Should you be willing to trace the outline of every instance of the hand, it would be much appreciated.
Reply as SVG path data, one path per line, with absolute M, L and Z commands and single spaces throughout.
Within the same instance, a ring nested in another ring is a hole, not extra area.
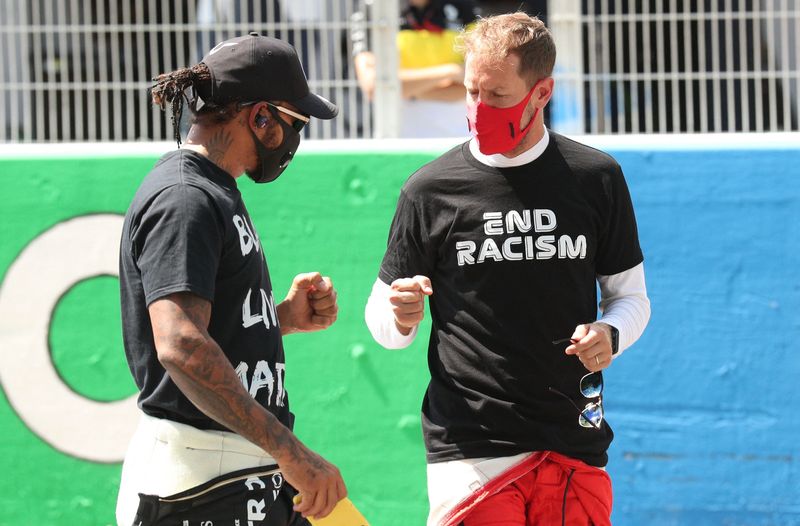
M 454 84 L 463 84 L 465 75 L 465 69 L 463 65 L 457 63 L 449 64 L 449 80 Z
M 395 323 L 402 334 L 406 335 L 421 322 L 424 316 L 424 298 L 433 294 L 430 278 L 418 275 L 411 278 L 400 278 L 392 282 L 389 300 L 393 307 Z
M 607 324 L 599 322 L 594 323 L 579 325 L 576 328 L 571 338 L 572 344 L 566 348 L 566 354 L 571 355 L 576 355 L 586 369 L 592 372 L 599 371 L 606 368 L 610 365 L 612 357 L 611 334 L 610 328 Z
M 321 276 L 320 272 L 311 272 L 297 275 L 294 279 L 291 287 L 284 301 L 279 304 L 277 308 L 282 334 L 289 334 L 295 332 L 308 332 L 321 330 L 330 326 L 336 321 L 338 312 L 337 295 L 330 278 Z
M 319 519 L 329 515 L 339 501 L 347 496 L 347 490 L 339 470 L 320 456 L 306 447 L 298 441 L 289 459 L 282 459 L 278 462 L 286 481 L 299 491 L 299 497 L 293 509 L 304 517 L 312 517 Z

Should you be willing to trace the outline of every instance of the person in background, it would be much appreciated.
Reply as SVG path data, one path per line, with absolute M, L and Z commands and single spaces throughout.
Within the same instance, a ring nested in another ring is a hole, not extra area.
M 483 16 L 491 16 L 519 11 L 535 16 L 547 25 L 547 8 L 548 0 L 478 0 L 478 5 L 482 12 Z
M 540 20 L 520 12 L 480 19 L 464 37 L 467 118 L 474 137 L 418 170 L 402 186 L 384 257 L 365 310 L 365 320 L 375 340 L 386 348 L 403 348 L 415 339 L 428 296 L 432 323 L 428 349 L 430 380 L 422 406 L 422 423 L 428 462 L 429 526 L 523 526 L 537 524 L 610 525 L 612 486 L 605 468 L 613 433 L 602 411 L 603 373 L 640 337 L 651 315 L 633 206 L 621 168 L 610 156 L 545 128 L 542 114 L 553 93 L 556 50 L 551 33 Z M 599 284 L 601 317 L 597 320 Z
M 468 132 L 464 118 L 463 55 L 454 48 L 456 38 L 460 31 L 477 19 L 479 11 L 473 0 L 408 0 L 401 14 L 400 30 L 397 36 L 402 101 L 400 119 L 400 137 L 409 138 L 454 137 L 466 136 Z M 364 12 L 357 12 L 352 38 L 355 72 L 362 91 L 371 99 L 374 95 L 376 70 L 374 54 L 367 49 L 367 34 L 363 28 Z
M 285 386 L 284 335 L 326 329 L 337 319 L 338 305 L 331 279 L 316 272 L 298 274 L 283 302 L 275 302 L 264 250 L 236 183 L 244 172 L 257 183 L 270 183 L 282 174 L 300 145 L 300 133 L 313 117 L 330 120 L 338 113 L 335 105 L 310 91 L 295 49 L 285 42 L 253 33 L 218 43 L 197 65 L 157 76 L 151 99 L 163 109 L 170 105 L 178 143 L 180 115 L 186 102 L 194 119 L 185 145 L 161 158 L 139 186 L 125 217 L 120 250 L 120 277 L 123 337 L 126 356 L 139 391 L 141 419 L 124 461 L 117 507 L 119 526 L 216 523 L 280 526 L 308 524 L 304 517 L 327 515 L 346 494 L 346 487 L 338 469 L 302 443 L 292 431 L 294 420 Z M 298 505 L 292 502 L 298 491 L 303 499 Z

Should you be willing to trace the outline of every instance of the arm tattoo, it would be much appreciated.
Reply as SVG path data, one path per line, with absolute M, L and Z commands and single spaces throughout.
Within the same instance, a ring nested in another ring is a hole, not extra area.
M 274 456 L 280 453 L 295 458 L 310 455 L 290 431 L 273 415 L 254 400 L 242 384 L 232 365 L 219 346 L 207 332 L 211 311 L 211 303 L 190 293 L 178 293 L 153 303 L 150 308 L 154 336 L 160 359 L 176 384 L 198 409 L 216 421 L 261 447 Z

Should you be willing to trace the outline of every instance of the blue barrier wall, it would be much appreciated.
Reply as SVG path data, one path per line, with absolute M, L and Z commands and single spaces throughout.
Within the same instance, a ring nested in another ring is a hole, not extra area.
M 800 524 L 800 428 L 793 414 L 798 402 L 800 307 L 800 139 L 793 147 L 712 147 L 705 150 L 664 147 L 641 151 L 613 151 L 626 173 L 637 211 L 652 307 L 652 320 L 643 338 L 608 371 L 606 399 L 608 417 L 617 430 L 609 467 L 616 489 L 614 524 L 624 525 Z
M 800 247 L 800 137 L 784 135 L 781 142 L 762 137 L 728 138 L 585 139 L 613 154 L 624 168 L 636 209 L 653 313 L 645 335 L 607 370 L 604 398 L 608 419 L 616 431 L 608 468 L 615 484 L 614 524 L 618 526 L 725 525 L 800 525 L 800 450 L 796 412 L 800 374 Z M 373 343 L 363 323 L 363 306 L 376 273 L 400 185 L 412 170 L 448 147 L 440 143 L 304 145 L 286 176 L 266 187 L 242 183 L 245 198 L 268 255 L 278 298 L 295 272 L 318 269 L 332 276 L 340 294 L 341 317 L 328 332 L 287 337 L 287 383 L 298 418 L 297 434 L 341 468 L 353 498 L 375 526 L 422 525 L 427 510 L 423 454 L 418 414 L 426 378 L 425 337 L 404 351 L 385 351 Z M 105 158 L 77 154 L 70 145 L 68 157 L 0 152 L 0 192 L 6 197 L 0 212 L 0 301 L 11 291 L 11 270 L 29 248 L 72 217 L 123 213 L 138 181 L 158 156 L 157 149 L 127 157 L 98 149 Z M 22 409 L 10 400 L 42 395 L 41 404 L 60 404 L 43 390 L 19 394 L 2 385 L 0 421 L 6 436 L 0 443 L 0 524 L 111 524 L 120 464 L 70 453 L 26 423 Z M 131 388 L 119 344 L 114 283 L 109 276 L 82 282 L 69 291 L 49 315 L 49 350 L 58 373 L 75 391 L 104 402 L 127 397 Z M 9 329 L 0 330 L 0 368 L 5 368 L 9 354 L 29 352 L 10 345 Z M 53 258 L 42 258 L 40 276 L 50 276 L 63 253 L 54 249 Z M 80 327 L 85 318 L 102 321 L 102 326 Z M 92 352 L 74 351 L 89 338 Z

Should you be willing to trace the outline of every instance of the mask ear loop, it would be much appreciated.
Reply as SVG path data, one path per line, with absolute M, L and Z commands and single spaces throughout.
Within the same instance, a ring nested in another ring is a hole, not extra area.
M 288 134 L 294 133 L 299 135 L 298 131 L 284 121 L 280 116 L 277 109 L 270 105 L 266 106 L 270 113 L 279 123 L 283 131 L 283 141 L 276 148 L 280 148 L 289 138 Z M 293 158 L 293 157 L 296 152 L 291 151 L 287 151 L 279 162 L 280 169 L 284 169 Z
M 538 106 L 534 111 L 534 113 L 529 122 L 524 129 L 520 129 L 520 134 L 525 135 L 529 130 L 532 125 L 535 121 L 538 115 L 539 109 Z M 537 81 L 528 93 L 524 101 L 524 105 L 528 106 L 527 105 L 530 101 L 536 88 L 541 80 Z M 514 138 L 515 136 L 515 131 L 513 126 L 511 126 L 511 137 Z M 510 125 L 513 123 L 509 123 Z

